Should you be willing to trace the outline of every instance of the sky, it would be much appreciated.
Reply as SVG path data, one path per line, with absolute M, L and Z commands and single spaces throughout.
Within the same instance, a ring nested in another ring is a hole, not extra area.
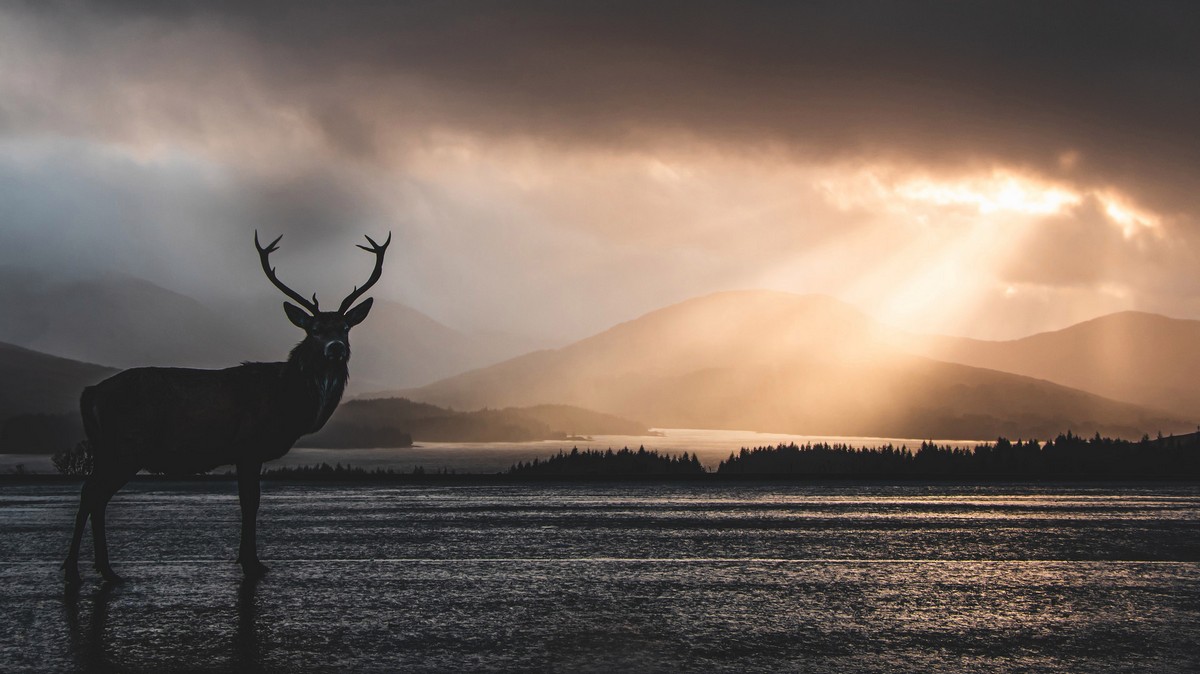
M 462 330 L 514 333 L 551 341 L 578 339 L 662 306 L 721 290 L 755 288 L 833 295 L 899 328 L 993 339 L 1013 338 L 1129 308 L 1200 319 L 1200 42 L 1200 13 L 1185 3 L 1117 2 L 688 2 L 363 2 L 5 2 L 0 5 L 0 264 L 28 267 L 52 277 L 129 273 L 213 305 L 277 293 L 262 276 L 251 237 L 285 235 L 274 260 L 285 283 L 335 303 L 370 272 L 371 258 L 354 247 L 364 234 L 394 237 L 376 297 L 402 302 Z

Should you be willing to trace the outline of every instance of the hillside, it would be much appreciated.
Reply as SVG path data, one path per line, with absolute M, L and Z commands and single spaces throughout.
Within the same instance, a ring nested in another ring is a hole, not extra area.
M 225 368 L 247 360 L 270 361 L 284 359 L 292 346 L 304 335 L 288 322 L 281 307 L 285 297 L 264 293 L 256 299 L 214 307 L 140 279 L 118 275 L 96 278 L 47 282 L 30 270 L 0 266 L 0 313 L 7 317 L 0 324 L 0 341 L 81 361 L 100 362 L 123 368 L 148 365 L 212 368 Z M 459 332 L 408 306 L 376 298 L 370 317 L 352 333 L 351 393 L 420 385 L 476 367 L 494 363 L 532 348 L 527 341 L 501 335 L 479 336 Z
M 1191 430 L 1191 423 L 1164 413 L 1033 378 L 910 355 L 893 345 L 894 335 L 853 308 L 830 298 L 763 291 L 738 291 L 702 297 L 659 310 L 563 348 L 537 352 L 406 392 L 413 399 L 460 408 L 522 406 L 551 402 L 574 405 L 643 420 L 651 426 L 738 429 L 791 433 L 979 439 L 1052 435 L 1067 429 L 1128 437 Z
M 22 413 L 67 413 L 78 414 L 79 396 L 84 387 L 101 380 L 115 372 L 112 368 L 49 355 L 0 342 L 0 420 Z
M 101 380 L 115 372 L 110 368 L 44 354 L 0 342 L 0 453 L 15 452 L 50 452 L 70 446 L 84 437 L 79 412 L 79 396 L 84 387 Z
M 1042 333 L 1016 340 L 997 342 L 948 337 L 933 337 L 912 341 L 912 350 L 941 360 L 1020 374 L 1047 380 L 1107 397 L 1161 409 L 1193 422 L 1200 422 L 1200 321 L 1175 319 L 1142 312 L 1121 312 L 1086 321 L 1058 331 Z
M 457 411 L 399 398 L 348 401 L 340 406 L 324 429 L 301 439 L 299 446 L 336 448 L 341 447 L 408 447 L 415 441 L 442 442 L 520 442 L 542 440 L 562 440 L 573 434 L 645 435 L 648 431 L 642 424 L 613 416 L 561 405 L 545 405 L 526 408 L 484 409 L 472 411 Z
M 171 365 L 189 367 L 219 367 L 262 356 L 257 352 L 243 354 L 247 348 L 246 340 L 236 328 L 237 322 L 220 315 L 191 298 L 135 278 L 115 275 L 89 280 L 47 281 L 27 269 L 0 267 L 0 310 L 7 319 L 0 324 L 0 341 L 72 359 L 110 364 L 122 368 L 143 365 Z
M 410 307 L 399 303 L 376 299 L 369 318 L 351 332 L 353 356 L 351 364 L 351 391 L 367 391 L 423 384 L 470 369 L 495 363 L 528 350 L 524 342 L 501 336 L 486 337 L 467 334 L 449 327 Z M 297 342 L 301 335 L 297 332 L 294 337 Z M 287 322 L 280 310 L 280 319 Z M 286 355 L 286 347 L 279 357 Z

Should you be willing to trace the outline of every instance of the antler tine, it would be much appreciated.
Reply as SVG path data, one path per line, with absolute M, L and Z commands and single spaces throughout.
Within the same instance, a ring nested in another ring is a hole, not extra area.
M 342 301 L 338 311 L 343 314 L 351 307 L 356 300 L 378 281 L 381 275 L 384 256 L 391 241 L 392 235 L 390 231 L 383 245 L 379 244 L 369 236 L 364 236 L 370 244 L 370 247 L 359 244 L 357 247 L 375 255 L 376 259 L 374 268 L 367 282 L 361 287 L 356 286 L 353 292 Z
M 264 272 L 270 281 L 287 296 L 295 301 L 315 316 L 319 312 L 319 308 L 315 293 L 311 302 L 281 282 L 276 275 L 274 269 L 269 262 L 269 255 L 279 249 L 277 243 L 281 240 L 282 234 L 264 248 L 259 241 L 257 230 L 255 230 L 254 240 Z

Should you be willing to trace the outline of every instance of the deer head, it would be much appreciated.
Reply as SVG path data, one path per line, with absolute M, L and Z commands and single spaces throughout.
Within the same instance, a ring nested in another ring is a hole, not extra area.
M 337 311 L 321 311 L 315 294 L 310 301 L 281 282 L 269 262 L 270 253 L 277 251 L 282 235 L 264 247 L 260 244 L 256 230 L 255 242 L 264 272 L 270 281 L 288 297 L 297 302 L 300 306 L 285 301 L 284 309 L 287 316 L 292 323 L 306 332 L 306 341 L 313 352 L 334 363 L 344 363 L 349 360 L 350 354 L 348 335 L 350 329 L 364 320 L 372 306 L 373 298 L 368 298 L 352 308 L 355 301 L 379 280 L 381 275 L 384 256 L 391 239 L 390 232 L 383 245 L 366 236 L 370 246 L 357 245 L 362 249 L 375 255 L 375 266 L 366 283 L 360 287 L 356 287 L 341 303 Z

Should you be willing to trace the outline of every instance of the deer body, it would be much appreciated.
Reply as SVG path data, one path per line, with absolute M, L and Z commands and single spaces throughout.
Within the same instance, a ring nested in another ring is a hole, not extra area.
M 127 370 L 85 390 L 81 400 L 81 413 L 88 418 L 94 461 L 104 465 L 115 464 L 159 473 L 185 475 L 211 470 L 219 466 L 271 461 L 284 455 L 302 435 L 320 430 L 338 403 L 346 381 L 346 367 L 324 379 L 303 376 L 294 363 L 250 363 L 222 370 L 166 368 L 140 368 Z
M 283 305 L 289 320 L 306 332 L 306 338 L 293 349 L 285 363 L 249 363 L 221 370 L 146 367 L 126 370 L 82 391 L 81 413 L 93 456 L 93 471 L 84 482 L 69 553 L 64 566 L 68 582 L 78 582 L 77 562 L 84 525 L 91 518 L 97 568 L 106 580 L 120 581 L 109 565 L 104 528 L 106 502 L 139 470 L 183 475 L 204 472 L 223 465 L 236 465 L 242 514 L 242 532 L 238 560 L 247 576 L 259 576 L 268 569 L 257 558 L 255 534 L 261 464 L 284 456 L 301 436 L 319 430 L 337 407 L 348 379 L 349 329 L 366 318 L 373 300 L 369 298 L 351 309 L 352 302 L 378 279 L 388 241 L 381 246 L 368 239 L 373 247 L 359 246 L 377 255 L 375 270 L 367 283 L 347 297 L 336 312 L 324 312 L 279 282 L 266 260 L 278 240 L 264 248 L 258 246 L 265 274 L 283 291 L 308 309 L 308 314 L 288 302 Z

